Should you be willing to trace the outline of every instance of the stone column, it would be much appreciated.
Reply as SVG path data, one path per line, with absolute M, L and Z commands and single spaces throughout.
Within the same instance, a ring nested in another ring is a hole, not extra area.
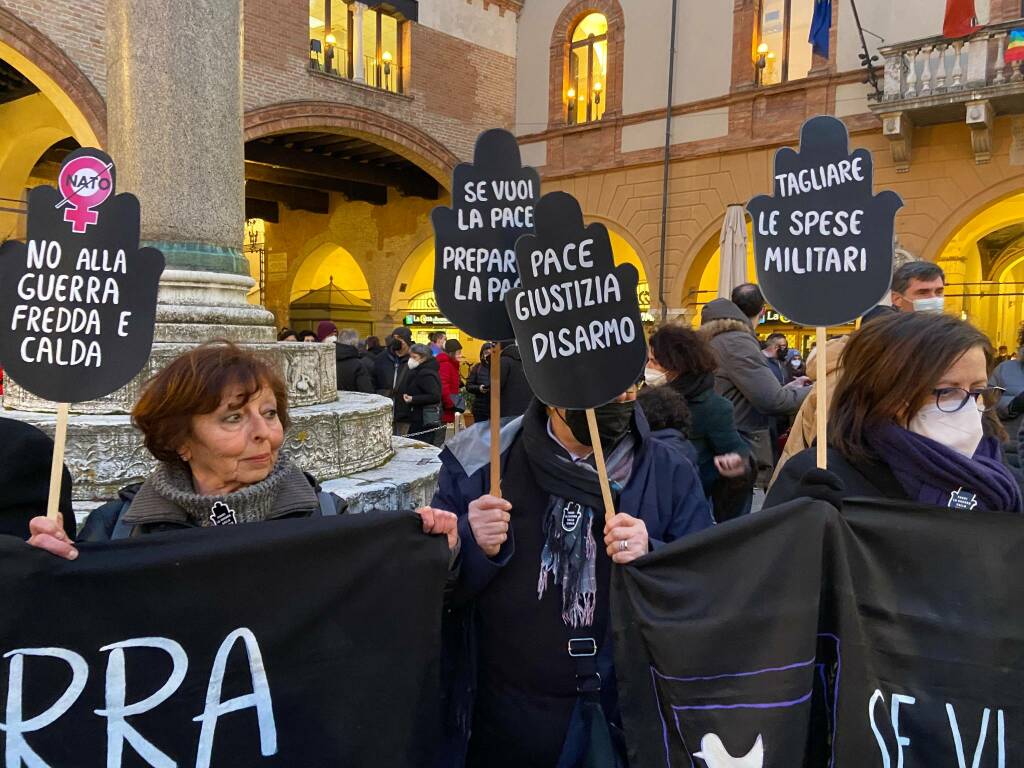
M 247 304 L 244 296 L 253 284 L 241 249 L 244 233 L 244 145 L 242 119 L 242 27 L 241 0 L 107 0 L 108 125 L 109 151 L 116 164 L 118 190 L 136 193 L 142 205 L 142 241 L 163 250 L 168 264 L 162 280 L 157 341 L 195 341 L 214 336 L 244 341 L 260 341 L 273 339 L 272 314 Z
M 356 2 L 353 9 L 352 52 L 353 60 L 353 79 L 358 82 L 365 82 L 365 63 L 363 47 L 363 25 L 364 13 L 367 7 L 364 3 Z

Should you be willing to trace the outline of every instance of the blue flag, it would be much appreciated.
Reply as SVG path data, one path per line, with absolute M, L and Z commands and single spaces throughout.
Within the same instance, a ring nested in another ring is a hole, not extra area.
M 812 44 L 814 52 L 828 59 L 830 48 L 830 32 L 832 21 L 832 0 L 815 0 L 815 4 L 808 42 Z

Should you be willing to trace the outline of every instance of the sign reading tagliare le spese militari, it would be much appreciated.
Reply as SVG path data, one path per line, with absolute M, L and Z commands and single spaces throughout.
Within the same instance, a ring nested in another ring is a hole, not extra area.
M 787 147 L 779 150 L 774 157 L 774 196 L 761 195 L 752 199 L 746 207 L 753 220 L 754 245 L 758 281 L 769 304 L 795 322 L 807 326 L 832 326 L 848 323 L 877 305 L 890 287 L 894 252 L 894 218 L 903 203 L 898 195 L 888 190 L 874 196 L 872 154 L 864 148 L 849 152 L 849 134 L 843 121 L 823 115 L 806 122 L 802 128 L 799 152 Z

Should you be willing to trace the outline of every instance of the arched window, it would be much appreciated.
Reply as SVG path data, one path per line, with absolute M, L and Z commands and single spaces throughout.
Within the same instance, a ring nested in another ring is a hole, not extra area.
M 569 86 L 566 93 L 566 118 L 569 125 L 581 124 L 599 120 L 604 114 L 607 102 L 608 48 L 608 23 L 605 15 L 597 12 L 586 15 L 576 26 L 571 37 L 569 59 Z

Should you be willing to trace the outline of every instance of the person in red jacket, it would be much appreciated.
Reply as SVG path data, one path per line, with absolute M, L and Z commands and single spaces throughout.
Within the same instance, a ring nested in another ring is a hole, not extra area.
M 445 424 L 454 423 L 455 411 L 452 395 L 457 395 L 461 390 L 460 363 L 462 356 L 462 345 L 457 339 L 448 339 L 445 343 L 443 352 L 436 357 L 440 367 L 440 374 L 442 385 L 442 395 L 443 417 Z

